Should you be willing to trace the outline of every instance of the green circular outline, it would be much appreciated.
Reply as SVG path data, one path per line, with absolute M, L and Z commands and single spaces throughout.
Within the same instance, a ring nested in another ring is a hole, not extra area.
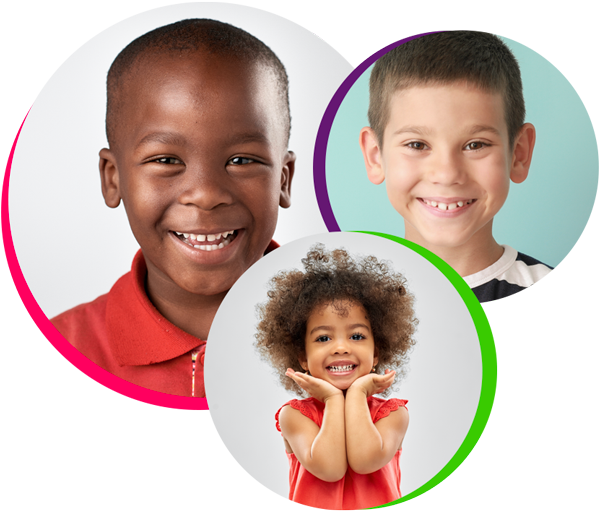
M 403 245 L 422 256 L 437 268 L 452 284 L 463 300 L 468 309 L 476 329 L 481 353 L 481 390 L 475 416 L 467 434 L 456 452 L 443 468 L 424 484 L 407 495 L 391 502 L 368 509 L 380 509 L 412 500 L 424 494 L 443 482 L 462 464 L 471 453 L 489 425 L 492 434 L 497 438 L 497 377 L 498 303 L 494 302 L 482 305 L 462 277 L 446 262 L 425 248 L 400 237 L 378 232 L 369 232 L 360 230 L 355 232 L 382 237 Z M 486 467 L 484 466 L 484 483 L 487 474 L 494 481 L 493 471 L 497 470 L 497 452 L 494 464 L 490 467 L 491 473 L 486 473 Z M 485 502 L 492 495 L 486 495 L 486 489 L 484 484 L 484 508 L 488 507 Z M 490 488 L 496 497 L 491 497 L 497 501 L 497 483 L 495 488 Z M 496 404 L 489 405 L 490 398 L 496 398 Z M 492 503 L 491 508 L 498 507 Z M 494 444 L 497 451 L 497 440 Z M 484 465 L 486 456 L 484 452 Z

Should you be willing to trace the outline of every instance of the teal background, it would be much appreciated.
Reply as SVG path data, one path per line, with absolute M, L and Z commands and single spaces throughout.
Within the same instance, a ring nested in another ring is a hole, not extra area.
M 598 149 L 592 125 L 581 99 L 565 77 L 547 60 L 527 47 L 506 38 L 502 38 L 517 58 L 521 69 L 527 113 L 526 121 L 534 124 L 537 134 L 532 163 L 528 178 L 521 184 L 512 183 L 507 201 L 494 220 L 494 237 L 501 244 L 506 244 L 554 267 L 568 254 L 579 238 L 588 220 L 595 199 L 598 181 Z M 360 128 L 368 125 L 368 84 L 371 67 L 353 85 L 340 106 L 330 132 L 326 158 L 326 177 L 328 194 L 333 212 L 341 230 L 360 230 L 381 232 L 401 236 L 405 235 L 403 219 L 392 207 L 387 197 L 385 184 L 375 185 L 368 180 L 359 143 Z

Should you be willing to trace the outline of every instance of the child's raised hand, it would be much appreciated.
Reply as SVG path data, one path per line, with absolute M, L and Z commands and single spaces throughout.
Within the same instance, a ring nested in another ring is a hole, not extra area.
M 343 396 L 343 392 L 326 381 L 300 372 L 296 372 L 292 369 L 288 368 L 285 374 L 289 377 L 303 390 L 316 399 L 324 403 L 330 398 L 339 395 Z
M 382 392 L 389 388 L 393 383 L 395 376 L 395 371 L 386 368 L 385 374 L 381 375 L 372 373 L 358 378 L 353 382 L 349 389 L 350 390 L 361 390 L 365 393 L 366 397 L 369 397 Z
M 583 289 L 583 295 L 586 304 L 598 304 L 598 240 L 594 239 L 588 243 L 587 249 L 577 257 L 577 264 L 581 278 L 581 286 Z

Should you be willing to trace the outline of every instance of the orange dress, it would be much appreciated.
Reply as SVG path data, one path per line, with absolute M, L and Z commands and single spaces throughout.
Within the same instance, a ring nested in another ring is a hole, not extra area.
M 349 466 L 344 478 L 336 482 L 326 482 L 316 477 L 304 468 L 293 453 L 287 453 L 290 467 L 289 477 L 290 489 L 289 496 L 290 500 L 306 505 L 319 508 L 340 510 L 363 509 L 381 505 L 401 498 L 400 487 L 401 474 L 399 465 L 401 450 L 398 450 L 387 465 L 377 471 L 367 475 L 357 474 Z M 406 405 L 407 400 L 394 399 L 386 400 L 370 396 L 367 400 L 373 423 L 387 416 L 393 411 Z M 301 400 L 291 400 L 281 407 L 290 405 L 321 427 L 324 411 L 324 404 L 314 398 Z M 275 416 L 277 429 L 281 431 L 279 420 L 280 408 Z

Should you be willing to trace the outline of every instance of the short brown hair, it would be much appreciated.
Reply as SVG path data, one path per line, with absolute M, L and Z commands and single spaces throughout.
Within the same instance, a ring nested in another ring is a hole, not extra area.
M 368 113 L 369 123 L 377 137 L 378 143 L 382 147 L 384 130 L 389 121 L 391 96 L 399 90 L 421 85 L 445 85 L 456 82 L 465 81 L 483 90 L 502 94 L 504 99 L 505 117 L 511 147 L 525 119 L 525 105 L 520 70 L 517 60 L 503 41 L 496 36 L 488 33 L 469 31 L 448 31 L 421 36 L 396 47 L 377 60 L 370 77 L 370 101 Z
M 372 331 L 379 362 L 375 368 L 377 373 L 383 373 L 386 368 L 397 370 L 396 382 L 400 379 L 408 359 L 408 354 L 415 342 L 413 336 L 418 322 L 414 315 L 413 307 L 414 297 L 407 291 L 406 280 L 402 274 L 395 272 L 389 264 L 372 256 L 354 258 L 344 249 L 327 251 L 323 244 L 315 244 L 302 261 L 305 271 L 293 270 L 280 272 L 269 281 L 268 302 L 256 306 L 260 319 L 255 337 L 255 345 L 262 357 L 273 366 L 281 383 L 286 389 L 302 395 L 302 391 L 285 373 L 288 367 L 298 371 L 303 370 L 298 359 L 305 353 L 306 324 L 311 313 L 317 308 L 330 303 L 340 315 L 349 309 L 346 300 L 364 306 Z

